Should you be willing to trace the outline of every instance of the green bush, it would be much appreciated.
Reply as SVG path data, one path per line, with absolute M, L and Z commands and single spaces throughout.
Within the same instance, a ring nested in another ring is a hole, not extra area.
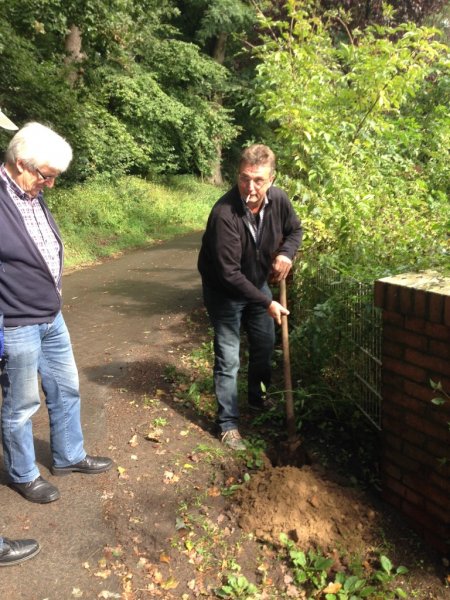
M 370 280 L 389 273 L 431 267 L 448 268 L 450 215 L 449 189 L 450 76 L 449 47 L 438 41 L 438 31 L 409 24 L 392 27 L 373 26 L 351 34 L 345 27 L 345 15 L 334 10 L 319 18 L 313 13 L 313 2 L 299 3 L 288 1 L 290 22 L 263 22 L 270 32 L 256 53 L 261 62 L 258 68 L 258 111 L 274 126 L 274 141 L 282 174 L 281 183 L 289 189 L 305 225 L 305 254 L 324 261 L 359 278 Z

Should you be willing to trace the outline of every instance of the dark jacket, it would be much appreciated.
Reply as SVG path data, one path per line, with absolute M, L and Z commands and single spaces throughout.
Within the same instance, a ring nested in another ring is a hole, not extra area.
M 4 182 L 0 177 L 0 311 L 4 316 L 4 326 L 15 326 L 52 322 L 61 308 L 61 293 L 44 259 L 36 245 L 28 233 L 21 215 L 8 193 Z M 40 195 L 39 201 L 56 236 L 60 245 L 61 262 L 63 253 L 61 239 L 58 228 L 46 205 Z
M 281 254 L 293 259 L 302 239 L 302 227 L 286 194 L 280 188 L 270 187 L 267 193 L 268 203 L 265 207 L 259 251 L 246 221 L 244 205 L 236 185 L 215 204 L 210 214 L 202 241 L 198 262 L 198 268 L 202 277 L 203 284 L 229 297 L 242 298 L 269 306 L 270 300 L 260 289 L 268 279 L 274 257 Z

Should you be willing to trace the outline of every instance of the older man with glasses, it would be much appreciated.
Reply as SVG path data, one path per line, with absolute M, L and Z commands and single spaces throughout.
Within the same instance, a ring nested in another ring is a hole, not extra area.
M 56 177 L 67 169 L 72 158 L 71 146 L 53 130 L 38 123 L 29 123 L 17 132 L 8 145 L 4 164 L 0 166 L 0 310 L 4 322 L 4 350 L 1 365 L 1 385 L 3 397 L 1 416 L 4 462 L 9 478 L 9 486 L 29 501 L 42 504 L 57 500 L 60 496 L 58 488 L 41 477 L 35 459 L 31 417 L 40 407 L 38 379 L 39 374 L 49 415 L 50 427 L 50 445 L 53 458 L 52 474 L 58 476 L 75 472 L 89 474 L 103 473 L 112 467 L 112 459 L 87 455 L 85 451 L 80 419 L 80 401 L 78 373 L 73 355 L 69 334 L 61 312 L 61 288 L 63 264 L 63 246 L 58 228 L 43 198 L 43 189 L 53 187 Z
M 222 443 L 235 450 L 242 450 L 246 448 L 238 429 L 239 418 L 237 380 L 240 363 L 240 331 L 242 325 L 247 334 L 249 345 L 248 384 L 248 402 L 250 409 L 264 410 L 264 391 L 271 382 L 271 362 L 274 344 L 274 321 L 281 324 L 281 316 L 289 312 L 273 298 L 268 283 L 269 278 L 277 283 L 287 277 L 302 237 L 302 226 L 285 192 L 272 185 L 275 177 L 275 155 L 269 147 L 257 143 L 244 150 L 240 158 L 237 184 L 214 205 L 208 220 L 199 256 L 198 267 L 202 278 L 204 302 L 214 331 L 214 383 L 218 409 L 218 420 Z
M 17 565 L 35 556 L 39 553 L 40 549 L 39 543 L 33 539 L 29 539 L 13 540 L 6 538 L 0 536 L 0 567 Z M 0 127 L 7 130 L 15 131 L 19 128 L 0 110 Z M 0 360 L 3 354 L 4 341 L 3 332 L 3 317 L 0 313 Z

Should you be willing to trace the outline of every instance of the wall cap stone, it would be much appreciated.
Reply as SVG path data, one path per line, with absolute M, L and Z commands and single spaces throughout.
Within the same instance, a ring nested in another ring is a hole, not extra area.
M 443 276 L 438 272 L 432 270 L 415 273 L 406 273 L 384 278 L 378 280 L 379 282 L 404 287 L 412 288 L 429 292 L 450 296 L 450 277 Z

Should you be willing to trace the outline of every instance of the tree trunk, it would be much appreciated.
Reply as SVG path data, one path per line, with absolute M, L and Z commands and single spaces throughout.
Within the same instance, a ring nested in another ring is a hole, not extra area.
M 208 180 L 211 184 L 219 185 L 223 185 L 223 178 L 221 169 L 222 147 L 220 139 L 216 139 L 216 156 L 212 165 L 212 173 Z M 226 44 L 227 42 L 228 34 L 223 32 L 218 35 L 212 54 L 213 59 L 222 65 L 225 59 Z M 217 104 L 222 105 L 223 101 L 221 94 L 215 94 L 214 100 Z
M 70 85 L 74 85 L 82 71 L 76 65 L 82 62 L 86 57 L 85 53 L 82 52 L 82 34 L 80 28 L 76 25 L 72 24 L 65 38 L 65 50 L 67 54 L 65 60 L 65 64 L 73 67 L 68 74 L 68 80 Z

